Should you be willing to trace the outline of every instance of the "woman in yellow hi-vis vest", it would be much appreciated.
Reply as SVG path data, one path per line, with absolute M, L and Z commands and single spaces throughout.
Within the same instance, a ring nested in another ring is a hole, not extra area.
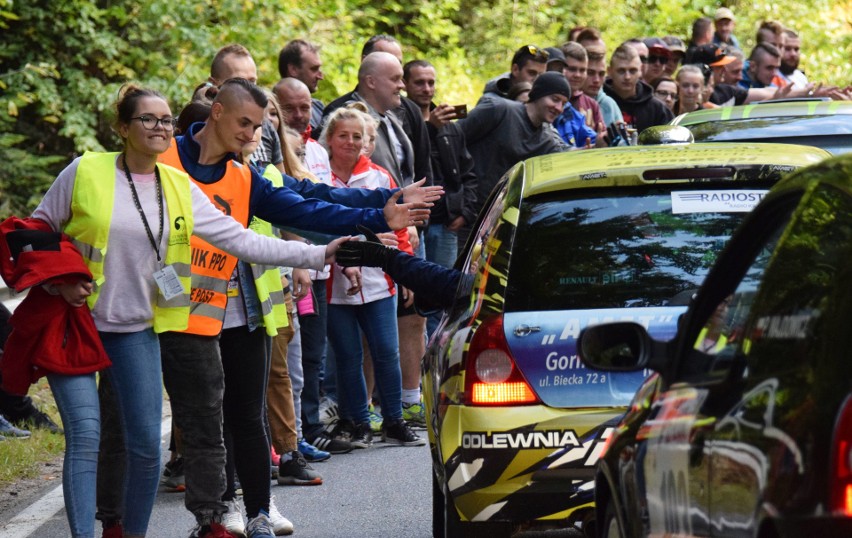
M 123 536 L 145 536 L 159 480 L 162 379 L 157 332 L 184 330 L 188 325 L 190 298 L 190 266 L 193 254 L 189 237 L 194 234 L 236 256 L 255 263 L 321 268 L 332 259 L 339 243 L 314 247 L 257 235 L 218 210 L 182 171 L 157 163 L 157 157 L 170 146 L 175 122 L 166 99 L 156 91 L 127 85 L 116 104 L 116 130 L 125 143 L 122 153 L 87 153 L 73 162 L 60 174 L 33 215 L 72 237 L 93 275 L 93 281 L 67 285 L 90 294 L 87 302 L 112 365 L 107 377 L 115 394 L 124 438 L 133 440 L 127 448 L 127 484 L 124 491 Z M 100 427 L 100 417 L 95 374 L 76 376 L 48 376 L 65 427 L 66 449 L 63 488 L 72 537 L 94 537 L 96 474 Z

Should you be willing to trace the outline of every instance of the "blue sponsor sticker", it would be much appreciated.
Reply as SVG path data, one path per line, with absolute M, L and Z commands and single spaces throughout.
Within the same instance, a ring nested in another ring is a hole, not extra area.
M 577 355 L 576 342 L 580 331 L 587 326 L 614 321 L 632 321 L 643 325 L 655 339 L 666 341 L 675 336 L 678 318 L 687 308 L 682 306 L 582 310 L 541 311 L 508 313 L 504 314 L 504 329 L 506 338 L 516 363 L 534 390 L 546 405 L 563 408 L 626 406 L 639 386 L 651 372 L 647 370 L 632 372 L 604 372 L 586 367 Z

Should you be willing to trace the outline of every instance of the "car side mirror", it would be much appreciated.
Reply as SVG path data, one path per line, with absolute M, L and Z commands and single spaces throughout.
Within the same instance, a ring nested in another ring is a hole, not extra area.
M 665 364 L 667 344 L 653 340 L 643 326 L 633 322 L 615 322 L 591 326 L 582 330 L 578 339 L 578 354 L 585 364 L 593 368 L 606 371 L 633 371 L 645 368 L 658 369 Z

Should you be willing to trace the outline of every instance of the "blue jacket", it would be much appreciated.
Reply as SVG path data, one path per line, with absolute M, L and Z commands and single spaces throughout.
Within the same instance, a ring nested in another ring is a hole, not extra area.
M 591 140 L 593 146 L 596 142 L 597 133 L 586 124 L 586 116 L 566 102 L 563 112 L 552 124 L 560 136 L 565 142 L 578 148 L 585 148 L 587 138 Z
M 359 223 L 377 232 L 390 230 L 381 210 L 394 191 L 385 189 L 374 190 L 362 189 L 336 189 L 324 184 L 297 180 L 284 174 L 284 187 L 278 188 L 252 168 L 252 183 L 250 197 L 249 220 L 255 215 L 277 226 L 286 226 L 310 231 L 341 235 L 358 234 L 356 227 Z M 185 171 L 196 181 L 208 184 L 217 182 L 224 176 L 226 163 L 236 156 L 230 153 L 217 163 L 209 165 L 198 164 L 200 147 L 193 137 L 203 127 L 204 123 L 195 123 L 190 128 L 188 135 L 176 137 L 178 152 Z

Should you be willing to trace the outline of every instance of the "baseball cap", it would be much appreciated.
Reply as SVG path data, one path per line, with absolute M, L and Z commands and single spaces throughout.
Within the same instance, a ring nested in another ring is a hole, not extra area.
M 736 56 L 728 55 L 726 47 L 715 44 L 705 44 L 696 48 L 693 54 L 691 63 L 710 65 L 711 67 L 724 66 L 736 60 Z
M 671 52 L 686 53 L 686 46 L 680 38 L 673 36 L 666 36 L 662 38 L 668 47 Z
M 566 59 L 561 49 L 554 47 L 547 47 L 543 50 L 549 54 L 548 59 L 546 63 L 548 69 L 550 69 L 551 64 L 557 62 L 561 63 L 563 67 L 566 65 Z
M 714 20 L 717 21 L 725 19 L 729 19 L 733 21 L 736 20 L 732 10 L 726 7 L 719 7 L 715 13 Z
M 671 51 L 664 41 L 657 37 L 644 38 L 643 42 L 649 50 L 649 55 L 655 55 L 667 58 L 671 57 Z

